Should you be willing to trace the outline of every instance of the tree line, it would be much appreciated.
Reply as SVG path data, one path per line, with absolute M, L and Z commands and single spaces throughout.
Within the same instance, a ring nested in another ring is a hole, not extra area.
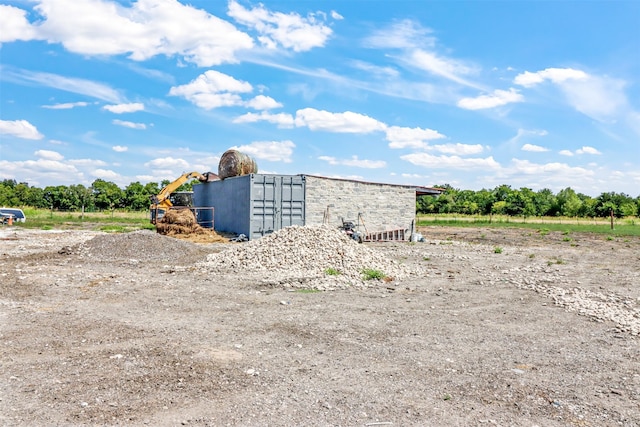
M 508 185 L 501 185 L 491 189 L 484 189 L 477 191 L 456 189 L 447 184 L 438 187 L 446 190 L 438 196 L 422 196 L 417 199 L 417 213 L 432 214 L 441 213 L 448 214 L 487 215 L 496 214 L 530 217 L 535 216 L 596 217 L 608 217 L 612 213 L 616 218 L 631 217 L 637 217 L 640 210 L 640 196 L 633 198 L 624 193 L 606 192 L 594 198 L 581 193 L 576 193 L 572 188 L 566 188 L 554 194 L 551 190 L 545 189 L 534 191 L 528 188 L 515 189 Z
M 448 184 L 436 186 L 445 190 L 442 194 L 435 196 L 420 196 L 416 203 L 416 212 L 426 214 L 453 214 L 486 215 L 497 214 L 528 217 L 535 216 L 606 217 L 612 212 L 617 218 L 638 216 L 640 209 L 640 196 L 633 198 L 623 193 L 607 192 L 594 198 L 567 188 L 555 193 L 548 189 L 534 191 L 528 188 L 515 189 L 508 185 L 501 185 L 491 189 L 484 189 L 477 191 L 457 189 Z M 150 197 L 159 193 L 160 189 L 171 182 L 165 179 L 159 183 L 150 182 L 144 185 L 139 182 L 132 182 L 123 189 L 114 183 L 97 178 L 88 188 L 84 185 L 33 187 L 26 183 L 19 183 L 14 180 L 5 179 L 0 184 L 0 206 L 25 206 L 66 211 L 96 211 L 119 209 L 137 211 L 149 209 Z M 195 180 L 182 185 L 177 191 L 189 191 L 199 182 Z
M 161 188 L 169 184 L 170 180 L 164 180 L 159 183 L 151 182 L 143 185 L 139 182 L 132 182 L 123 189 L 116 184 L 102 179 L 97 179 L 88 187 L 81 184 L 68 186 L 60 185 L 41 188 L 31 186 L 27 183 L 18 183 L 14 180 L 5 179 L 0 184 L 0 206 L 43 208 L 64 211 L 78 211 L 83 210 L 88 212 L 121 209 L 136 211 L 149 209 L 151 196 L 159 193 Z M 176 191 L 191 191 L 193 183 L 189 182 L 179 187 Z

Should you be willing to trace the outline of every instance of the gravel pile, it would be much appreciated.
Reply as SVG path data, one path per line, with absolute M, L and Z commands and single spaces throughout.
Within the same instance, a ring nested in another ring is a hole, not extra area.
M 353 286 L 376 286 L 396 280 L 401 280 L 413 275 L 425 273 L 416 267 L 410 268 L 391 259 L 385 254 L 353 240 L 340 231 L 324 226 L 289 226 L 262 238 L 238 245 L 217 254 L 210 254 L 200 267 L 210 272 L 252 275 L 264 284 L 289 287 L 328 290 Z M 375 270 L 382 273 L 383 279 L 366 279 L 364 270 Z
M 209 253 L 206 249 L 197 245 L 170 237 L 164 236 L 150 230 L 141 230 L 128 233 L 102 234 L 77 245 L 63 247 L 59 252 L 63 254 L 73 254 L 83 257 L 111 261 L 117 259 L 126 260 L 130 263 L 145 262 L 153 261 L 179 263 L 191 262 L 202 258 Z

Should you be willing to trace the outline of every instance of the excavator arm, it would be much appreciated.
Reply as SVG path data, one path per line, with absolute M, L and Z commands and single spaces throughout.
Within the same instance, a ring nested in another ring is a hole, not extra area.
M 188 181 L 193 179 L 197 179 L 202 182 L 209 182 L 220 178 L 212 172 L 208 172 L 204 174 L 195 171 L 191 172 L 185 173 L 175 180 L 161 189 L 159 193 L 156 195 L 151 196 L 151 204 L 150 208 L 151 212 L 151 222 L 154 223 L 159 210 L 163 211 L 162 214 L 172 206 L 173 206 L 169 198 L 171 194 L 183 184 Z

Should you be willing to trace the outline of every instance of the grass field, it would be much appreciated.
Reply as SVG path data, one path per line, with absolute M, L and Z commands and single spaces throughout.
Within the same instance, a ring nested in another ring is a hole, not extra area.
M 83 212 L 60 212 L 42 209 L 24 208 L 23 210 L 27 219 L 25 223 L 20 223 L 15 225 L 27 228 L 50 229 L 88 229 L 112 232 L 123 232 L 132 231 L 140 229 L 154 229 L 154 225 L 150 224 L 147 211 L 132 212 L 128 211 Z
M 498 228 L 502 227 L 523 228 L 544 231 L 578 232 L 597 233 L 618 236 L 640 236 L 640 219 L 636 218 L 626 219 L 614 219 L 612 230 L 610 218 L 598 218 L 535 217 L 524 218 L 500 215 L 486 216 L 430 214 L 417 216 L 417 226 L 493 227 Z M 23 208 L 28 221 L 14 225 L 27 228 L 52 229 L 90 229 L 111 232 L 124 232 L 142 229 L 155 229 L 150 223 L 147 211 L 128 211 L 120 210 L 100 212 L 60 212 L 42 209 Z
M 640 220 L 636 218 L 615 219 L 611 228 L 611 220 L 607 218 L 578 218 L 556 217 L 513 217 L 501 215 L 486 216 L 460 215 L 434 215 L 417 215 L 417 226 L 445 226 L 468 227 L 493 227 L 497 228 L 504 227 L 521 228 L 548 231 L 598 233 L 619 236 L 640 236 Z

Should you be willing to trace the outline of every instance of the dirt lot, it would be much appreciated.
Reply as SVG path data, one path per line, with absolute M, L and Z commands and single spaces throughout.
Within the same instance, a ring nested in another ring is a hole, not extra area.
M 201 267 L 207 256 L 249 243 L 195 244 L 148 232 L 113 235 L 84 231 L 36 231 L 17 227 L 0 229 L 0 424 L 7 426 L 58 425 L 253 426 L 640 426 L 640 239 L 554 233 L 519 230 L 423 228 L 424 243 L 372 243 L 361 245 L 420 273 L 403 279 L 367 281 L 366 286 L 352 286 L 316 292 L 312 281 L 279 282 L 247 266 L 246 273 L 216 272 L 215 266 Z M 283 273 L 294 266 L 281 265 Z

